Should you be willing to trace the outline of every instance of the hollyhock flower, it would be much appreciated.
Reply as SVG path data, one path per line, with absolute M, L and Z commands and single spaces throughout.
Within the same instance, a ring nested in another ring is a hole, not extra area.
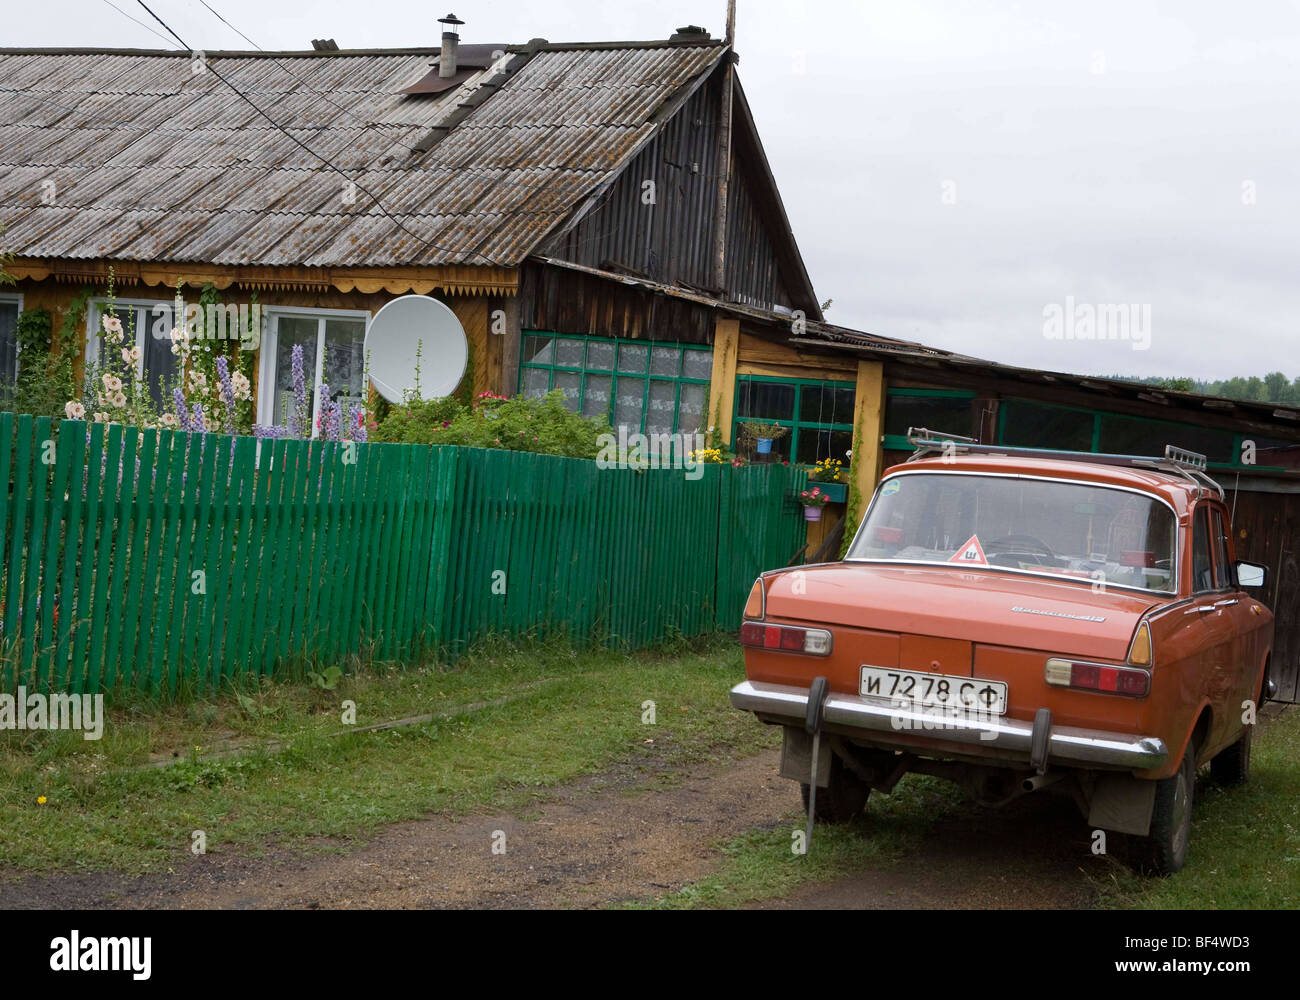
M 121 321 L 116 317 L 110 314 L 105 314 L 102 319 L 102 325 L 105 333 L 117 336 L 122 334 L 123 328 Z
M 111 398 L 111 403 L 114 407 L 119 408 L 124 407 L 127 401 L 124 393 L 120 391 L 115 392 Z
M 109 394 L 118 393 L 122 388 L 122 380 L 110 374 L 103 374 L 102 379 L 105 388 Z
M 85 416 L 85 408 L 83 404 L 73 401 L 69 401 L 64 408 L 68 419 L 77 420 L 82 420 Z

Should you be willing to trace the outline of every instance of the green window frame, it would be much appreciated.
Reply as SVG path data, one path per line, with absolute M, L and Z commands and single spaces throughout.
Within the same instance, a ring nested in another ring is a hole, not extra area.
M 846 388 L 856 393 L 856 381 L 848 380 L 787 378 L 759 375 L 738 375 L 735 383 L 733 432 L 732 436 L 733 448 L 739 443 L 739 426 L 747 419 L 761 420 L 788 428 L 790 441 L 789 452 L 791 464 L 797 463 L 801 433 L 845 432 L 852 437 L 854 427 L 852 423 L 809 421 L 801 419 L 804 390 L 811 388 L 820 390 L 825 387 Z M 747 418 L 740 416 L 743 384 L 768 384 L 793 386 L 792 420 L 764 416 Z
M 1101 453 L 1102 420 L 1109 417 L 1149 424 L 1161 428 L 1168 444 L 1179 444 L 1179 431 L 1183 428 L 1199 432 L 1216 430 L 1210 427 L 1107 411 L 1048 403 L 1038 400 L 1014 397 L 1000 401 L 997 422 L 998 444 L 1009 444 L 1006 438 L 1006 424 L 1008 409 L 1005 404 L 1009 402 L 1022 402 L 1059 411 L 1086 414 L 1092 420 L 1091 443 L 1086 450 L 1092 453 Z M 1284 466 L 1248 465 L 1242 462 L 1244 441 L 1272 441 L 1264 436 L 1244 433 L 1233 433 L 1232 462 L 1212 461 L 1207 462 L 1209 469 L 1252 472 L 1295 471 Z
M 545 378 L 546 393 L 561 387 L 574 410 L 590 417 L 606 417 L 613 428 L 618 429 L 618 401 L 627 397 L 627 388 L 640 383 L 640 418 L 638 424 L 625 423 L 630 432 L 646 433 L 652 414 L 652 390 L 656 384 L 672 386 L 673 424 L 667 433 L 703 433 L 707 428 L 709 393 L 712 377 L 712 347 L 666 341 L 611 338 L 587 335 L 568 335 L 545 331 L 522 330 L 523 352 L 519 369 L 518 392 L 538 394 L 538 379 Z M 683 425 L 682 397 L 684 387 L 702 387 L 692 394 L 701 402 L 697 426 Z M 610 379 L 608 403 L 603 410 L 588 406 L 588 380 Z M 645 365 L 635 370 L 625 366 L 625 349 L 629 360 L 642 350 L 646 353 Z M 610 349 L 609 368 L 593 362 L 593 344 L 599 350 Z M 581 343 L 580 357 L 558 358 L 561 341 L 572 348 Z M 530 340 L 550 340 L 535 353 L 530 353 Z M 570 394 L 569 386 L 557 385 L 557 381 L 566 380 L 571 383 L 576 375 L 575 394 Z M 676 352 L 676 359 L 665 366 L 670 350 Z M 653 433 L 665 433 L 665 428 L 657 427 Z
M 922 388 L 887 389 L 886 400 L 886 424 L 889 419 L 889 402 L 896 398 L 915 398 L 958 399 L 970 402 L 976 398 L 975 391 L 968 390 L 928 389 Z M 910 451 L 915 450 L 904 435 L 885 433 L 883 440 L 883 450 L 902 451 Z M 972 434 L 972 419 L 968 411 L 965 427 L 931 426 L 926 429 L 969 436 Z

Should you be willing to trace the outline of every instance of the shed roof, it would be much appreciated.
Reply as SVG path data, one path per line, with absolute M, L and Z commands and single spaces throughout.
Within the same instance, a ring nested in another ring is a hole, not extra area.
M 592 191 L 619 170 L 660 126 L 662 113 L 711 71 L 727 50 L 721 42 L 679 42 L 504 46 L 473 62 L 460 86 L 438 94 L 407 95 L 401 92 L 427 75 L 436 49 L 372 50 L 289 53 L 209 52 L 197 66 L 188 53 L 144 50 L 0 49 L 0 215 L 6 248 L 23 257 L 189 262 L 238 265 L 377 266 L 457 264 L 516 266 Z M 313 153 L 325 157 L 348 176 L 325 169 Z M 247 95 L 247 101 L 218 78 L 219 73 Z

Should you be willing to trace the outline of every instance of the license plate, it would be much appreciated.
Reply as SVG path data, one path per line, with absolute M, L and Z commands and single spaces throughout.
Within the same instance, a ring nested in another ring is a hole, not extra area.
M 1008 685 L 1004 682 L 975 678 L 875 667 L 862 665 L 860 695 L 904 704 L 921 709 L 943 709 L 1001 715 L 1006 713 Z

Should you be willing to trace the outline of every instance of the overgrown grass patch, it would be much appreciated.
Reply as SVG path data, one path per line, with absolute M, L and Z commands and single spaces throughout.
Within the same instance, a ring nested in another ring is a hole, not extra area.
M 1254 736 L 1250 781 L 1239 787 L 1218 787 L 1207 771 L 1201 771 L 1196 788 L 1191 839 L 1185 869 L 1169 878 L 1143 878 L 1118 865 L 1108 878 L 1097 885 L 1100 905 L 1115 908 L 1148 909 L 1294 909 L 1300 905 L 1300 711 L 1292 708 L 1282 715 L 1265 720 Z
M 12 872 L 75 868 L 143 872 L 164 868 L 186 855 L 195 829 L 205 831 L 209 853 L 311 845 L 366 836 L 380 825 L 430 814 L 522 808 L 553 786 L 624 762 L 652 774 L 659 769 L 769 747 L 777 736 L 728 704 L 727 691 L 743 674 L 742 657 L 732 641 L 708 640 L 677 653 L 620 654 L 550 643 L 521 648 L 486 643 L 453 668 L 430 666 L 345 675 L 334 690 L 270 681 L 249 690 L 167 704 L 139 697 L 119 699 L 112 705 L 102 741 L 89 742 L 74 732 L 8 732 L 0 735 L 0 865 Z M 431 722 L 361 733 L 342 724 L 343 701 L 355 702 L 357 726 L 432 713 Z M 646 701 L 655 702 L 656 725 L 642 724 Z

